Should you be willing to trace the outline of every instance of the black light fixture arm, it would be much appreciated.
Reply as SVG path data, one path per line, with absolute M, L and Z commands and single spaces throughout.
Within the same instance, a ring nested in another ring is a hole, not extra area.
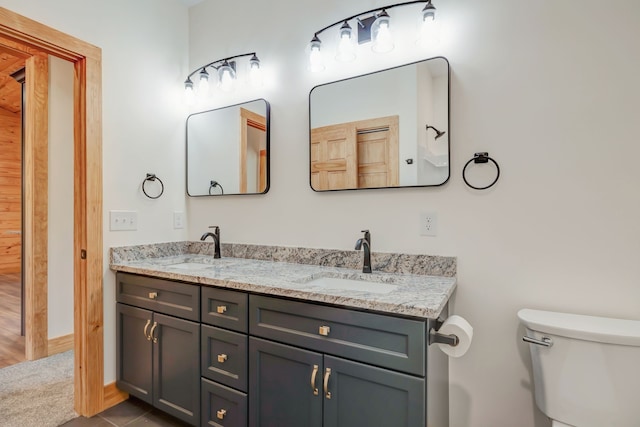
M 347 18 L 342 19 L 319 30 L 314 33 L 314 37 L 316 37 L 321 33 L 328 29 L 337 25 L 368 14 L 400 6 L 419 3 L 431 3 L 432 0 L 415 0 L 413 1 L 403 2 L 381 7 L 380 7 L 356 14 Z
M 256 52 L 252 52 L 243 54 L 236 55 L 221 59 L 211 62 L 203 66 L 198 67 L 187 76 L 187 81 L 195 74 L 209 67 L 213 68 L 217 70 L 223 64 L 228 61 L 238 58 L 250 56 L 256 56 Z M 215 64 L 218 64 L 217 68 Z

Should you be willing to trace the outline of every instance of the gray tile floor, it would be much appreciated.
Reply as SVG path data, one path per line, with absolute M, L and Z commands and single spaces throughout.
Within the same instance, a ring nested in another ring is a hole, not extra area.
M 129 399 L 90 418 L 80 417 L 71 420 L 62 425 L 65 427 L 121 427 L 185 427 L 189 425 L 158 410 L 138 399 L 131 397 Z

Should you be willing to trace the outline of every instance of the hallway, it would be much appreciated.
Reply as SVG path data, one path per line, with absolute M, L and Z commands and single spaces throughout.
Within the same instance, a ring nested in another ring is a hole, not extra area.
M 20 335 L 20 273 L 8 273 L 6 274 L 0 274 L 0 368 L 12 365 L 26 360 L 25 358 L 24 337 Z

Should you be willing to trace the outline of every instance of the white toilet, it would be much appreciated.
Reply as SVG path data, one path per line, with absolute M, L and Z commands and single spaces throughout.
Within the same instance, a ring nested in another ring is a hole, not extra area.
M 523 340 L 530 342 L 536 403 L 540 410 L 553 420 L 552 427 L 640 427 L 640 321 L 605 318 L 528 309 L 518 311 L 518 317 L 527 330 Z

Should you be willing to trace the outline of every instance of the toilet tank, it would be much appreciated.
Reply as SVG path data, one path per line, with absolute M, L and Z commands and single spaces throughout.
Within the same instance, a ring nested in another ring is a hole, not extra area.
M 526 336 L 539 340 L 550 338 L 553 344 L 549 347 L 530 343 L 536 404 L 551 419 L 579 427 L 640 427 L 640 321 L 605 318 L 527 309 L 518 311 L 518 317 L 526 329 Z

